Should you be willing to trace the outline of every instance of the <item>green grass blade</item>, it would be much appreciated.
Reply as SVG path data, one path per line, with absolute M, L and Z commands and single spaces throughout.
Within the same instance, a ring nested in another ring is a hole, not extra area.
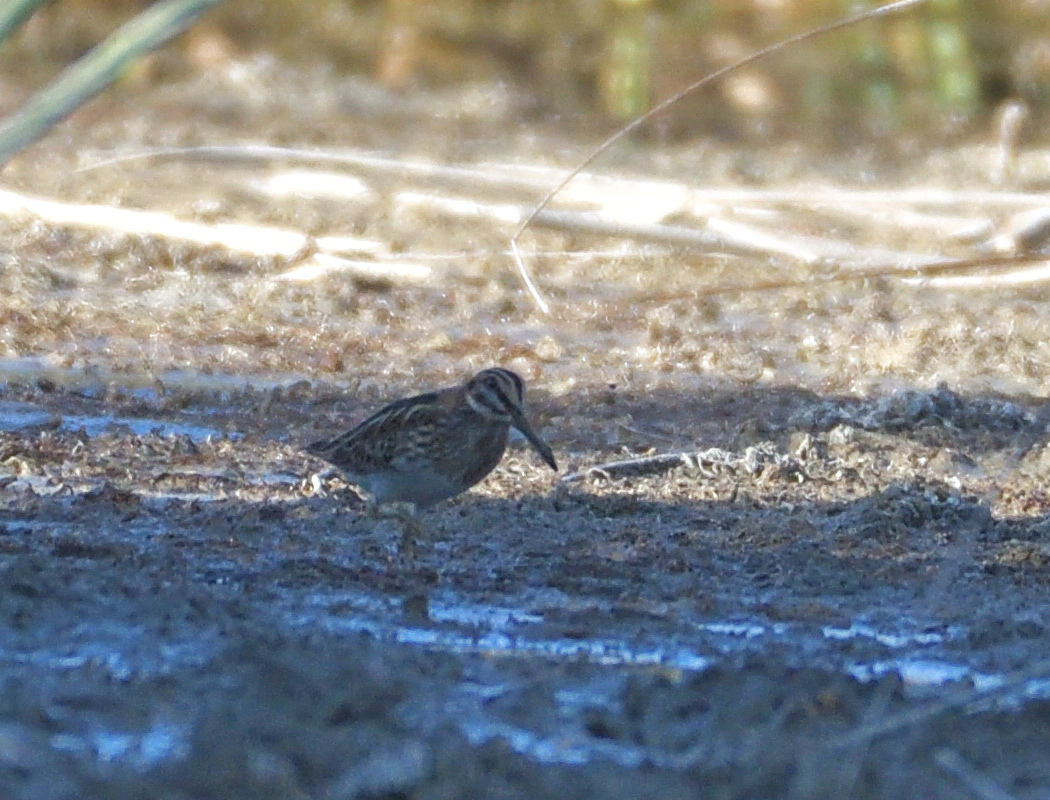
M 31 14 L 35 9 L 49 0 L 8 0 L 4 3 L 0 3 L 0 43 Z
M 66 69 L 56 80 L 32 97 L 17 111 L 0 124 L 0 165 L 4 164 L 10 157 L 39 138 L 62 119 L 114 81 L 133 60 L 162 44 L 186 28 L 199 16 L 223 0 L 161 0 L 125 24 L 81 59 Z

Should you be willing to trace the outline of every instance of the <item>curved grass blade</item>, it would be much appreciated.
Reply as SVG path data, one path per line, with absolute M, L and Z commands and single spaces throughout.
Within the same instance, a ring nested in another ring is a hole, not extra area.
M 17 152 L 37 140 L 62 119 L 113 82 L 132 61 L 169 40 L 189 26 L 196 18 L 223 0 L 161 0 L 125 24 L 78 61 L 66 69 L 56 80 L 32 97 L 16 112 L 0 123 L 0 167 Z

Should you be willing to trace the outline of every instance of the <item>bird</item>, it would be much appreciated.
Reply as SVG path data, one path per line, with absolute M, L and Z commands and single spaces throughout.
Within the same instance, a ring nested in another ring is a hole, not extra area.
M 553 452 L 534 430 L 524 413 L 524 381 L 513 371 L 495 366 L 478 372 L 461 384 L 397 400 L 384 407 L 346 433 L 306 445 L 305 451 L 336 466 L 350 481 L 370 494 L 374 505 L 402 502 L 411 506 L 410 522 L 418 511 L 464 492 L 487 476 L 498 464 L 506 449 L 510 428 L 518 430 L 553 471 L 558 469 Z

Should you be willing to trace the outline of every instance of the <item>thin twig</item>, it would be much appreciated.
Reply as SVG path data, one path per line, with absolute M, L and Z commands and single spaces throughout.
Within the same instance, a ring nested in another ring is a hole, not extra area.
M 905 283 L 917 283 L 929 288 L 948 289 L 983 289 L 993 286 L 1012 286 L 1025 285 L 1050 281 L 1050 263 L 1045 254 L 1036 258 L 1028 255 L 1024 260 L 1029 262 L 1034 260 L 1038 261 L 1037 265 L 1024 268 L 1014 268 L 976 275 L 945 275 L 933 278 L 919 278 L 905 279 Z
M 994 781 L 976 770 L 954 750 L 947 748 L 942 748 L 934 753 L 934 760 L 940 768 L 960 781 L 971 794 L 979 800 L 1016 800 L 1015 796 L 1007 792 Z
M 665 244 L 713 249 L 736 254 L 784 255 L 805 263 L 813 263 L 821 257 L 796 237 L 776 235 L 746 224 L 714 218 L 706 220 L 706 230 L 678 226 L 642 223 L 627 223 L 592 213 L 545 210 L 534 218 L 534 224 L 551 229 L 603 234 L 657 242 Z
M 823 186 L 807 186 L 785 189 L 726 187 L 710 188 L 694 187 L 676 182 L 616 177 L 580 171 L 574 174 L 573 200 L 599 202 L 614 188 L 626 194 L 646 193 L 647 197 L 678 192 L 689 206 L 682 211 L 694 210 L 697 205 L 716 207 L 749 205 L 797 207 L 803 205 L 835 209 L 844 213 L 873 206 L 885 206 L 891 210 L 912 206 L 956 208 L 960 206 L 1027 207 L 1046 205 L 1046 194 L 1031 192 L 1008 192 L 982 189 L 910 188 L 886 190 L 860 190 Z M 469 166 L 454 166 L 394 158 L 356 150 L 333 150 L 242 144 L 145 149 L 103 157 L 77 168 L 74 172 L 83 172 L 145 160 L 193 159 L 228 164 L 285 161 L 352 166 L 386 175 L 405 176 L 491 186 L 505 192 L 511 189 L 535 190 L 562 173 L 558 170 L 542 166 L 484 162 Z
M 11 191 L 0 190 L 0 217 L 28 214 L 58 225 L 67 225 L 109 231 L 126 235 L 158 236 L 203 245 L 221 246 L 229 249 L 261 255 L 292 257 L 309 248 L 311 239 L 301 231 L 268 226 L 233 223 L 209 224 L 180 219 L 165 212 L 147 211 L 94 204 L 72 203 L 30 196 Z
M 864 745 L 870 741 L 929 721 L 946 713 L 1003 697 L 1014 691 L 1024 689 L 1031 681 L 1050 677 L 1050 658 L 1036 663 L 1026 669 L 1007 675 L 999 685 L 982 690 L 975 687 L 956 689 L 937 699 L 907 709 L 858 728 L 851 733 L 839 739 L 832 745 L 837 748 L 849 748 Z
M 343 274 L 364 282 L 378 282 L 387 283 L 424 281 L 431 277 L 433 270 L 429 266 L 409 261 L 348 259 L 319 252 L 292 268 L 273 276 L 271 280 L 278 282 L 309 282 L 330 274 Z
M 732 467 L 745 464 L 749 455 L 738 456 L 719 448 L 710 448 L 706 450 L 699 451 L 659 454 L 603 463 L 578 472 L 567 474 L 560 479 L 559 483 L 573 483 L 595 476 L 610 479 L 623 475 L 646 475 L 662 473 L 683 466 L 701 469 L 703 464 L 712 464 L 718 466 Z
M 84 164 L 75 171 L 82 172 L 122 165 L 136 161 L 194 160 L 219 163 L 226 165 L 292 161 L 303 164 L 348 166 L 385 175 L 467 183 L 471 185 L 492 185 L 499 189 L 518 188 L 532 191 L 544 185 L 556 172 L 552 170 L 506 164 L 483 163 L 471 166 L 454 166 L 426 161 L 395 158 L 361 150 L 343 149 L 295 148 L 261 144 L 205 145 L 185 147 L 143 149 L 104 157 Z
M 858 264 L 864 267 L 912 273 L 925 265 L 941 263 L 943 258 L 935 254 L 905 252 L 886 248 L 863 247 L 822 237 L 773 232 L 748 224 L 712 217 L 702 221 L 706 229 L 632 221 L 602 213 L 552 210 L 546 209 L 534 217 L 533 225 L 557 230 L 625 237 L 673 246 L 689 247 L 741 255 L 785 256 L 806 264 L 837 261 L 845 265 Z M 504 203 L 491 203 L 430 193 L 404 192 L 397 195 L 396 202 L 414 207 L 429 207 L 462 217 L 482 217 L 498 222 L 518 221 L 526 215 L 525 207 Z
M 1034 262 L 1046 263 L 1046 256 L 1020 255 L 1016 256 L 990 256 L 972 259 L 944 260 L 927 263 L 883 263 L 859 267 L 843 265 L 834 270 L 807 275 L 803 277 L 779 278 L 758 282 L 716 284 L 703 289 L 704 297 L 785 289 L 831 282 L 873 278 L 888 278 L 901 279 L 908 283 L 937 288 L 980 288 L 999 283 L 1011 283 L 1011 276 L 1027 277 L 1030 283 L 1037 276 L 1022 267 Z M 957 274 L 983 268 L 988 273 L 978 276 Z M 1050 269 L 1041 268 L 1042 280 L 1050 280 Z
M 626 474 L 639 475 L 665 472 L 678 467 L 688 465 L 692 456 L 688 453 L 675 453 L 648 456 L 605 463 L 563 476 L 558 483 L 572 483 L 581 481 L 591 477 L 600 477 L 609 479 Z
M 519 238 L 539 214 L 562 189 L 617 142 L 687 96 L 733 72 L 786 48 L 850 26 L 863 21 L 887 15 L 924 3 L 927 0 L 897 0 L 886 5 L 859 13 L 818 28 L 801 33 L 763 48 L 731 64 L 712 72 L 678 92 L 659 102 L 646 113 L 636 118 L 609 137 L 596 148 L 547 193 L 511 236 L 510 245 L 519 273 L 538 308 L 544 313 L 549 313 L 549 305 L 535 286 L 518 244 Z

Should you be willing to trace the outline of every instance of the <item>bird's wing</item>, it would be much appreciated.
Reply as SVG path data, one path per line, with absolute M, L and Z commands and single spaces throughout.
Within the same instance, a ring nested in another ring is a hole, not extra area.
M 415 449 L 426 433 L 435 429 L 441 418 L 441 392 L 432 392 L 398 400 L 381 409 L 354 428 L 332 439 L 315 442 L 305 447 L 306 451 L 328 461 L 334 465 L 352 472 L 384 469 L 397 466 L 397 462 L 403 453 Z

